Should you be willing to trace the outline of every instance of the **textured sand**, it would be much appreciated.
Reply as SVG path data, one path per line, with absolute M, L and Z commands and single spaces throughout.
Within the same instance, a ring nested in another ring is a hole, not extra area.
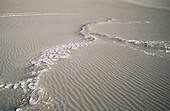
M 170 15 L 167 9 L 143 5 L 140 6 L 132 4 L 130 2 L 106 0 L 80 1 L 76 0 L 69 1 L 49 1 L 45 0 L 41 1 L 27 1 L 23 0 L 15 1 L 2 1 L 0 3 L 0 62 L 0 110 L 40 110 L 44 111 L 51 110 L 67 110 L 79 110 L 77 111 L 86 110 L 95 111 L 105 110 L 109 111 L 114 110 L 147 110 L 145 111 L 156 110 L 163 111 L 170 110 L 170 74 L 170 54 L 169 56 L 170 46 L 169 32 L 170 24 Z
M 170 10 L 170 1 L 168 0 L 123 0 L 137 5 L 146 7 L 151 8 L 161 9 L 166 10 Z

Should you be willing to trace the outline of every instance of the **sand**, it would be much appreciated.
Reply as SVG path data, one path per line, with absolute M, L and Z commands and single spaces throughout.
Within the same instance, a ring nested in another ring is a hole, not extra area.
M 158 110 L 162 111 L 166 110 L 170 110 L 170 85 L 169 81 L 170 77 L 170 54 L 170 40 L 169 36 L 170 22 L 170 15 L 167 7 L 168 1 L 156 1 L 150 0 L 148 6 L 145 1 L 141 2 L 129 0 L 124 1 L 114 0 L 93 0 L 81 1 L 77 0 L 65 1 L 45 0 L 39 1 L 27 0 L 1 0 L 0 3 L 0 88 L 0 111 L 11 110 L 24 111 L 39 110 L 43 111 L 72 110 L 98 111 L 103 110 L 111 111 L 118 110 Z M 158 8 L 157 4 L 161 4 Z

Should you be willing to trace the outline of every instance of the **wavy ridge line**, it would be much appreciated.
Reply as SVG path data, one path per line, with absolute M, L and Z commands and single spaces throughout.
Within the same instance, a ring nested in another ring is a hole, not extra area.
M 31 16 L 45 16 L 49 15 L 52 16 L 65 15 L 76 15 L 73 13 L 40 13 L 36 12 L 38 13 L 32 12 L 27 12 L 23 13 L 6 13 L 0 14 L 0 17 L 4 18 L 5 17 L 18 17 Z
M 108 22 L 96 22 L 92 24 L 89 24 L 85 27 L 84 27 L 86 31 L 87 32 L 92 35 L 100 36 L 101 37 L 105 37 L 109 39 L 113 40 L 114 44 L 116 42 L 120 43 L 121 46 L 126 46 L 134 50 L 138 50 L 145 53 L 145 54 L 153 56 L 157 56 L 156 55 L 155 53 L 148 52 L 143 50 L 139 50 L 138 47 L 144 47 L 155 50 L 155 49 L 160 52 L 167 54 L 169 54 L 170 52 L 170 41 L 159 41 L 161 40 L 155 41 L 139 40 L 131 40 L 125 39 L 121 37 L 116 36 L 112 36 L 105 34 L 96 32 L 92 32 L 90 31 L 90 27 L 91 25 L 102 24 L 110 23 L 115 24 L 148 24 L 152 22 L 148 21 L 134 21 L 120 22 L 115 19 L 109 18 L 108 16 L 107 21 Z M 130 46 L 130 44 L 134 46 L 137 46 L 135 47 Z M 161 55 L 160 57 L 162 57 Z

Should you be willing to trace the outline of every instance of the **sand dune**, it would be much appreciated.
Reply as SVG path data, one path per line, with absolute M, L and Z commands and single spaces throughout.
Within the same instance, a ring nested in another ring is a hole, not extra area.
M 165 111 L 170 109 L 170 99 L 169 90 L 170 92 L 169 73 L 170 57 L 169 53 L 170 47 L 168 30 L 170 17 L 167 10 L 154 9 L 150 8 L 145 8 L 122 1 L 95 1 L 81 1 L 73 0 L 73 2 L 60 1 L 48 1 L 44 0 L 41 4 L 31 1 L 18 1 L 17 4 L 12 1 L 2 1 L 3 4 L 10 2 L 15 10 L 7 9 L 2 6 L 0 13 L 0 23 L 1 27 L 0 40 L 0 99 L 2 100 L 0 104 L 0 110 L 44 110 L 42 111 L 51 110 L 76 110 L 95 111 L 106 110 L 110 111 L 119 110 L 158 110 Z M 23 9 L 22 12 L 18 10 Z M 19 6 L 17 9 L 15 6 Z

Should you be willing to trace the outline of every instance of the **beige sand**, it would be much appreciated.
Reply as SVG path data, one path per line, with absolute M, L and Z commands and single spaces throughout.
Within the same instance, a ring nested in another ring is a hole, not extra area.
M 137 5 L 146 7 L 151 8 L 161 9 L 166 10 L 170 10 L 170 1 L 168 0 L 123 0 Z
M 170 87 L 169 79 L 170 68 L 169 41 L 170 16 L 169 11 L 155 8 L 135 5 L 127 2 L 116 0 L 93 0 L 81 1 L 77 0 L 67 1 L 44 0 L 40 1 L 31 1 L 20 0 L 8 1 L 2 0 L 0 3 L 0 51 L 0 101 L 0 110 L 39 110 L 44 111 L 67 110 L 86 110 L 95 111 L 105 110 L 109 111 L 116 110 L 170 110 L 170 100 Z M 63 49 L 56 53 L 58 57 L 54 62 L 52 57 L 47 54 L 54 51 L 48 51 L 57 47 Z M 48 55 L 49 65 L 38 62 L 43 59 L 42 55 Z M 81 46 L 72 44 L 71 49 L 67 46 L 71 43 L 83 43 L 87 39 L 91 40 Z M 44 68 L 36 75 L 29 76 L 40 68 Z M 69 54 L 69 57 L 65 56 L 61 56 L 61 54 Z M 94 40 L 85 37 L 94 37 Z M 31 66 L 28 67 L 27 63 L 31 63 Z M 74 47 L 78 49 L 73 51 Z

